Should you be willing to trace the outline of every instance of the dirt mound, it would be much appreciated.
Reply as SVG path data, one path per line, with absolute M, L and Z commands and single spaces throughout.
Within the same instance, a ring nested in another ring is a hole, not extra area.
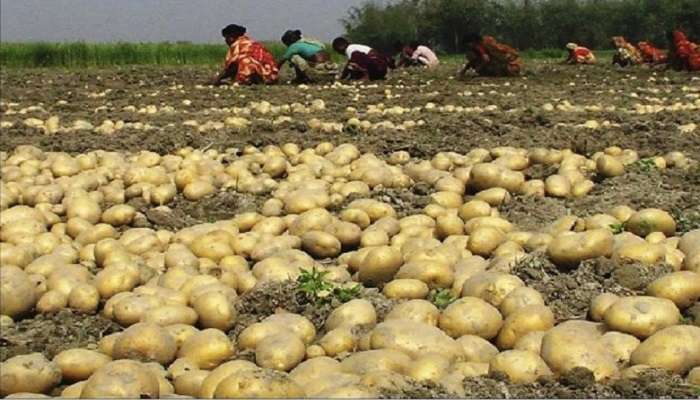
M 557 320 L 580 319 L 585 318 L 592 298 L 602 293 L 611 293 L 619 295 L 628 295 L 641 294 L 649 283 L 664 274 L 673 271 L 670 267 L 664 265 L 648 266 L 631 263 L 618 266 L 606 258 L 597 258 L 583 262 L 577 268 L 570 270 L 562 270 L 550 262 L 544 254 L 533 254 L 514 266 L 512 273 L 516 275 L 524 281 L 526 285 L 537 290 L 544 296 L 545 302 L 552 310 Z
M 523 230 L 536 231 L 541 229 L 561 217 L 570 214 L 566 206 L 562 201 L 548 197 L 541 198 L 530 196 L 515 196 L 507 203 L 501 206 L 500 210 L 503 216 Z
M 39 314 L 34 317 L 18 321 L 12 326 L 2 329 L 0 336 L 0 361 L 4 361 L 12 356 L 36 352 L 41 352 L 50 360 L 59 352 L 73 348 L 97 348 L 97 344 L 102 337 L 122 330 L 123 328 L 117 324 L 98 315 L 83 314 L 75 313 L 69 310 L 63 310 L 55 314 Z

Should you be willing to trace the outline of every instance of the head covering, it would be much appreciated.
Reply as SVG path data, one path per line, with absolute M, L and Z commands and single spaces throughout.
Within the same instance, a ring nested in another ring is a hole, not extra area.
M 566 45 L 567 50 L 568 49 L 570 50 L 574 50 L 579 46 L 575 43 L 571 42 Z
M 287 30 L 282 37 L 281 40 L 284 44 L 288 45 L 293 43 L 301 39 L 302 35 L 301 31 L 299 30 Z
M 247 30 L 245 27 L 239 25 L 233 24 L 231 24 L 222 29 L 222 36 L 226 37 L 227 36 L 239 36 L 245 34 Z

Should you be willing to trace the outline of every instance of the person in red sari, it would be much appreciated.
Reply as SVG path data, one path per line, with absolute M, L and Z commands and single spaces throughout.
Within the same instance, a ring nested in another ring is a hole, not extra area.
M 500 43 L 494 38 L 490 36 L 482 36 L 478 34 L 469 34 L 463 39 L 467 47 L 466 58 L 466 63 L 459 73 L 460 77 L 464 77 L 469 68 L 475 70 L 478 75 L 485 76 L 515 76 L 520 75 L 522 68 L 522 62 L 517 50 L 505 44 Z
M 568 51 L 568 58 L 562 63 L 569 64 L 584 64 L 591 65 L 596 63 L 597 61 L 595 56 L 591 50 L 585 47 L 579 45 L 575 43 L 568 43 L 566 47 Z
M 222 31 L 222 35 L 225 39 L 226 43 L 229 47 L 225 60 L 223 70 L 213 79 L 212 84 L 219 85 L 223 83 L 226 79 L 231 78 L 237 83 L 242 85 L 259 84 L 259 83 L 270 84 L 276 83 L 279 77 L 279 69 L 273 55 L 261 44 L 251 39 L 246 33 L 246 28 L 235 24 L 232 24 L 225 27 Z
M 669 66 L 674 69 L 679 71 L 683 70 L 690 71 L 700 71 L 700 46 L 688 39 L 684 32 L 680 30 L 676 30 L 668 34 L 671 42 L 671 48 L 669 52 Z
M 665 51 L 657 48 L 651 43 L 646 41 L 642 41 L 638 43 L 638 47 L 642 57 L 643 62 L 649 64 L 663 64 L 667 62 L 667 55 Z

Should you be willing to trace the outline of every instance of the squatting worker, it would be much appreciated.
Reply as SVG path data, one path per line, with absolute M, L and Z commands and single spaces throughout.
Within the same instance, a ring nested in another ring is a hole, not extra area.
M 639 49 L 644 63 L 651 64 L 663 64 L 667 62 L 667 55 L 665 51 L 657 48 L 650 42 L 645 41 L 641 41 L 637 44 Z
M 700 71 L 700 45 L 689 40 L 684 32 L 680 30 L 676 30 L 668 33 L 668 37 L 671 44 L 668 57 L 668 62 L 670 67 L 678 71 L 684 70 L 689 72 L 696 71 Z
M 246 33 L 246 28 L 235 24 L 232 24 L 225 27 L 222 31 L 222 35 L 225 39 L 226 43 L 229 47 L 225 60 L 223 70 L 214 79 L 212 84 L 217 85 L 222 84 L 225 79 L 232 78 L 238 83 L 244 85 L 264 83 L 265 84 L 272 84 L 277 82 L 279 74 L 279 69 L 272 54 L 261 44 L 251 39 Z
M 397 65 L 399 67 L 424 66 L 428 68 L 432 68 L 439 65 L 439 59 L 432 49 L 426 46 L 414 41 L 405 45 L 398 43 L 394 45 L 395 51 L 399 51 L 399 61 Z
M 337 67 L 331 60 L 330 54 L 326 50 L 325 44 L 317 40 L 303 37 L 300 30 L 289 30 L 284 33 L 281 39 L 287 49 L 278 65 L 281 70 L 285 63 L 289 62 L 295 70 L 296 76 L 294 83 L 307 83 L 315 81 L 311 75 L 335 75 L 337 72 Z
M 334 40 L 332 45 L 335 51 L 340 54 L 343 54 L 349 59 L 341 74 L 341 79 L 362 80 L 380 80 L 385 78 L 388 72 L 389 64 L 386 56 L 368 46 L 360 44 L 352 44 L 345 38 L 339 37 Z
M 592 51 L 589 49 L 572 42 L 567 44 L 566 48 L 568 51 L 568 58 L 562 63 L 569 64 L 580 64 L 591 65 L 596 63 L 596 58 Z
M 463 43 L 466 45 L 466 61 L 464 66 L 459 73 L 459 77 L 464 77 L 466 73 L 469 69 L 473 69 L 478 75 L 495 77 L 502 76 L 516 76 L 520 74 L 522 69 L 522 62 L 517 50 L 505 44 L 500 43 L 494 38 L 490 36 L 482 36 L 476 33 L 472 33 L 465 36 Z
M 612 43 L 616 50 L 612 62 L 615 65 L 622 67 L 637 65 L 641 64 L 643 60 L 641 54 L 637 48 L 626 40 L 623 36 L 614 36 L 612 39 Z

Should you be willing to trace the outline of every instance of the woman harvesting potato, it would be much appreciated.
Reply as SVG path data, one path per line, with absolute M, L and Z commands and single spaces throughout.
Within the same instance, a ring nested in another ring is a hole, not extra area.
M 279 74 L 279 69 L 271 53 L 261 44 L 251 39 L 246 33 L 247 28 L 234 24 L 225 27 L 222 31 L 222 35 L 225 39 L 226 43 L 229 47 L 225 60 L 223 70 L 213 79 L 212 84 L 219 85 L 226 79 L 233 78 L 237 83 L 245 85 L 263 83 L 268 84 L 272 84 L 277 82 Z

